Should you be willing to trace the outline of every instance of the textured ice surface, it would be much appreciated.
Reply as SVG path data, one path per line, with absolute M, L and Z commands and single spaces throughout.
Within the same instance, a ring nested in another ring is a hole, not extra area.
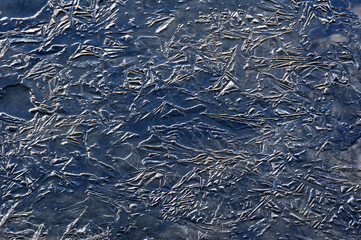
M 361 235 L 361 91 L 360 71 L 361 3 L 357 0 L 176 0 L 32 0 L 0 0 L 0 239 L 351 239 L 358 239 Z

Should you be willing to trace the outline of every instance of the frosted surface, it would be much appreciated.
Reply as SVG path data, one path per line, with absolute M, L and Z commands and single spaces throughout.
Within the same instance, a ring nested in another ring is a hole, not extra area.
M 361 2 L 357 0 L 176 0 L 47 0 L 0 0 L 0 239 L 294 239 L 358 239 L 361 235 L 361 80 L 360 64 L 361 54 Z

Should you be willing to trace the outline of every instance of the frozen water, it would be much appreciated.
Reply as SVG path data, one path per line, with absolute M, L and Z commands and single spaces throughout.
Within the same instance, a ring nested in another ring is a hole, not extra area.
M 253 1 L 185 0 L 92 0 L 0 1 L 0 239 L 359 239 L 361 233 L 360 146 L 361 128 L 360 35 L 360 4 L 358 0 L 257 0 Z

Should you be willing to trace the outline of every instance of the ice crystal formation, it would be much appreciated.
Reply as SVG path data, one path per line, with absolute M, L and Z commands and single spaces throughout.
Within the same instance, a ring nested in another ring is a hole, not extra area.
M 357 0 L 148 0 L 141 1 L 131 0 L 0 0 L 0 239 L 11 239 L 265 239 L 358 239 L 361 235 L 361 77 L 360 67 L 361 51 L 361 3 Z

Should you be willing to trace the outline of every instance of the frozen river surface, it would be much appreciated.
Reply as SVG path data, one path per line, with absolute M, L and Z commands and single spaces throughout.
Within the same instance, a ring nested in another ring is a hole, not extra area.
M 114 0 L 0 0 L 0 239 L 111 239 L 148 240 L 169 239 L 173 240 L 282 239 L 361 239 L 361 84 L 361 1 L 354 0 Z

